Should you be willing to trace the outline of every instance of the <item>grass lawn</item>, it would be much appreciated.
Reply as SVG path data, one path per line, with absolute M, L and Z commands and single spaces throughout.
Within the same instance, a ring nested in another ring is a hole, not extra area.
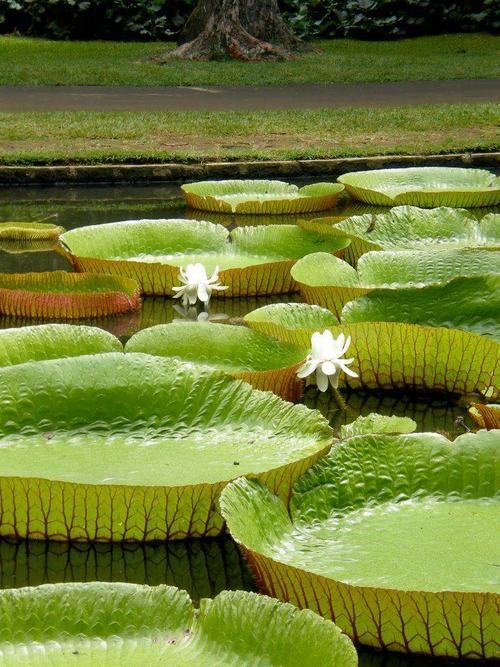
M 0 37 L 0 84 L 19 85 L 40 85 L 45 84 L 74 85 L 253 85 L 316 82 L 316 83 L 475 78 L 492 78 L 500 75 L 499 38 L 486 34 L 457 34 L 378 42 L 347 40 L 335 40 L 315 42 L 316 50 L 292 61 L 271 63 L 245 63 L 227 60 L 208 63 L 176 61 L 161 66 L 146 61 L 148 57 L 172 48 L 173 44 L 163 43 L 63 42 L 13 37 Z
M 312 111 L 192 113 L 94 113 L 81 112 L 0 114 L 0 163 L 11 164 L 142 162 L 256 159 L 297 159 L 396 154 L 455 152 L 470 150 L 494 150 L 500 147 L 498 128 L 498 105 L 490 104 L 444 105 L 374 109 L 344 109 Z

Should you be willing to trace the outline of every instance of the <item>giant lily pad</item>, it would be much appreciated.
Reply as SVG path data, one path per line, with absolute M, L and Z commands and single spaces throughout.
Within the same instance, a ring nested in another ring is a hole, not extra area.
M 344 304 L 375 289 L 401 290 L 411 288 L 420 288 L 436 285 L 445 285 L 456 278 L 467 278 L 492 275 L 500 275 L 500 252 L 471 249 L 462 250 L 444 250 L 438 253 L 431 251 L 391 251 L 369 252 L 361 257 L 358 263 L 357 270 L 339 258 L 323 253 L 316 253 L 303 257 L 292 267 L 291 276 L 299 283 L 301 292 L 307 302 L 325 307 L 340 316 Z
M 36 222 L 15 222 L 0 222 L 0 240 L 5 241 L 13 241 L 30 243 L 40 241 L 56 241 L 65 230 L 64 228 L 50 223 Z
M 202 221 L 176 220 L 138 220 L 85 227 L 66 232 L 61 238 L 66 254 L 77 270 L 115 274 L 131 277 L 139 281 L 143 294 L 173 295 L 172 287 L 179 284 L 179 267 L 192 263 L 203 263 L 209 275 L 218 265 L 220 269 L 219 280 L 229 288 L 220 294 L 224 296 L 249 296 L 286 293 L 298 289 L 290 275 L 290 269 L 295 260 L 312 251 L 340 252 L 350 242 L 345 238 L 333 238 L 302 230 L 294 225 L 237 228 L 231 234 L 222 226 Z
M 187 592 L 168 586 L 149 587 L 130 584 L 91 583 L 50 585 L 0 592 L 0 665 L 45 665 L 65 667 L 73 663 L 106 667 L 151 665 L 156 666 L 187 667 L 195 664 L 217 667 L 224 665 L 293 667 L 298 664 L 308 667 L 356 667 L 357 661 L 356 652 L 350 640 L 332 623 L 314 614 L 254 593 L 224 591 L 213 600 L 202 599 L 199 610 L 195 610 Z
M 281 181 L 263 180 L 227 180 L 223 181 L 208 181 L 193 183 L 181 186 L 189 207 L 208 211 L 242 214 L 258 214 L 263 215 L 309 213 L 332 208 L 335 204 L 340 194 L 344 189 L 344 185 L 328 183 L 320 183 L 299 187 Z
M 497 537 L 492 528 L 499 519 L 499 431 L 460 435 L 454 442 L 434 433 L 398 435 L 357 435 L 339 444 L 295 485 L 290 510 L 257 481 L 241 479 L 231 484 L 222 494 L 221 507 L 231 533 L 242 546 L 262 589 L 281 599 L 309 608 L 331 619 L 358 642 L 383 649 L 464 658 L 492 658 L 498 655 L 496 622 L 500 588 L 496 563 L 500 557 Z
M 135 334 L 126 345 L 126 352 L 139 352 L 191 362 L 229 373 L 234 377 L 249 382 L 255 389 L 270 390 L 287 400 L 298 400 L 302 392 L 302 383 L 296 377 L 297 368 L 307 355 L 307 349 L 278 341 L 244 327 L 204 322 L 176 322 L 147 329 Z
M 348 354 L 354 358 L 352 369 L 358 373 L 359 378 L 343 377 L 342 381 L 351 389 L 424 391 L 451 394 L 481 393 L 495 400 L 499 393 L 500 344 L 486 337 L 460 330 L 391 322 L 373 322 L 345 323 L 335 326 L 327 323 L 327 311 L 307 304 L 273 304 L 250 313 L 244 318 L 247 325 L 260 332 L 298 346 L 309 347 L 311 335 L 317 330 L 330 329 L 335 337 L 341 333 L 352 336 L 352 343 Z
M 410 206 L 393 207 L 390 212 L 379 215 L 362 215 L 350 217 L 331 227 L 331 232 L 351 238 L 350 258 L 357 262 L 360 256 L 371 250 L 413 249 L 418 250 L 436 249 L 440 251 L 445 249 L 478 248 L 500 249 L 500 214 L 488 214 L 479 221 L 466 210 L 443 207 L 428 210 Z M 322 224 L 321 232 L 326 233 Z
M 459 278 L 443 286 L 396 290 L 377 290 L 347 303 L 342 310 L 341 319 L 343 323 L 374 321 L 406 322 L 424 325 L 458 328 L 479 334 L 490 336 L 500 342 L 500 275 L 480 278 Z
M 45 319 L 63 318 L 68 319 L 96 317 L 135 310 L 140 307 L 140 296 L 137 283 L 129 278 L 106 275 L 79 275 L 62 271 L 52 272 L 9 274 L 0 274 L 0 315 Z
M 224 526 L 218 510 L 218 495 L 227 482 L 242 474 L 254 474 L 286 499 L 293 481 L 331 445 L 331 430 L 323 416 L 302 406 L 286 403 L 269 393 L 256 391 L 245 383 L 206 369 L 148 355 L 112 353 L 22 364 L 0 369 L 0 536 L 44 538 L 59 540 L 146 541 L 217 535 Z
M 416 167 L 418 168 L 385 169 L 347 173 L 339 177 L 338 181 L 345 185 L 347 191 L 352 197 L 368 204 L 389 206 L 408 205 L 430 208 L 445 206 L 467 208 L 499 205 L 500 201 L 500 180 L 493 174 L 485 170 L 462 168 L 438 167 Z
M 122 345 L 119 340 L 107 332 L 94 327 L 59 324 L 49 324 L 0 330 L 0 367 L 21 364 L 26 362 L 109 352 L 118 352 L 123 350 Z

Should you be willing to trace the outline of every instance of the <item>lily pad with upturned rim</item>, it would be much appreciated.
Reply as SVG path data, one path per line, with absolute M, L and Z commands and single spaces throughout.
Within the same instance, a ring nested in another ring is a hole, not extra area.
M 356 436 L 334 446 L 330 453 L 295 484 L 289 514 L 284 504 L 258 482 L 241 478 L 228 486 L 221 496 L 221 507 L 233 537 L 242 547 L 262 590 L 333 619 L 355 641 L 381 649 L 462 658 L 488 659 L 498 656 L 496 624 L 500 588 L 495 564 L 500 556 L 498 542 L 492 527 L 498 522 L 500 506 L 498 485 L 500 432 L 483 432 L 459 436 L 454 442 L 434 433 L 391 435 L 372 434 Z
M 358 664 L 356 652 L 350 640 L 333 624 L 312 613 L 261 595 L 239 591 L 224 591 L 214 599 L 203 599 L 196 611 L 186 591 L 163 585 L 156 587 L 95 582 L 86 584 L 60 584 L 0 592 L 0 616 L 2 623 L 0 638 L 0 666 L 11 667 L 19 665 L 63 667 L 74 664 L 105 667 L 136 667 L 151 666 L 190 667 L 195 664 L 210 667 L 229 665 L 236 667 L 294 667 L 298 664 L 308 667 L 354 667 Z
M 304 347 L 310 346 L 311 335 L 317 330 L 330 329 L 336 338 L 341 332 L 352 337 L 349 355 L 353 357 L 352 369 L 358 374 L 358 378 L 341 376 L 344 384 L 352 389 L 383 390 L 398 390 L 453 394 L 478 393 L 495 401 L 499 394 L 500 344 L 487 337 L 459 330 L 392 322 L 373 322 L 345 323 L 325 326 L 325 314 L 323 309 L 307 304 L 275 304 L 258 309 L 244 318 L 246 324 L 256 330 L 280 340 Z
M 238 228 L 229 233 L 224 227 L 203 221 L 177 220 L 136 220 L 85 227 L 66 232 L 61 238 L 63 254 L 69 259 L 77 271 L 86 271 L 132 277 L 140 283 L 143 294 L 173 296 L 173 287 L 179 285 L 179 267 L 194 263 L 203 263 L 209 276 L 218 265 L 220 282 L 229 288 L 220 294 L 224 297 L 242 297 L 288 293 L 298 289 L 290 275 L 290 270 L 297 258 L 316 250 L 341 254 L 349 242 L 347 238 L 335 238 L 305 231 L 294 225 L 274 225 Z
M 350 196 L 367 204 L 391 206 L 408 205 L 429 208 L 444 206 L 467 208 L 499 205 L 500 201 L 500 179 L 489 171 L 477 169 L 442 167 L 414 167 L 416 168 L 387 169 L 353 172 L 341 175 L 338 179 L 345 187 Z
M 190 362 L 225 372 L 238 379 L 244 380 L 257 389 L 272 391 L 285 400 L 297 401 L 301 396 L 303 383 L 297 379 L 296 373 L 299 366 L 304 360 L 308 352 L 306 348 L 294 346 L 288 343 L 279 342 L 246 327 L 204 322 L 177 322 L 169 324 L 152 327 L 135 334 L 126 345 L 125 352 L 138 352 Z
M 0 241 L 5 241 L 22 242 L 28 245 L 33 242 L 48 241 L 57 241 L 60 235 L 66 231 L 63 227 L 49 223 L 35 222 L 17 222 L 11 221 L 9 222 L 0 222 Z
M 351 241 L 349 248 L 349 261 L 356 263 L 363 254 L 372 250 L 432 250 L 441 251 L 445 249 L 482 248 L 500 250 L 500 214 L 489 214 L 479 220 L 467 210 L 444 207 L 432 209 L 423 209 L 411 206 L 401 206 L 379 215 L 361 215 L 350 217 L 330 227 L 331 233 L 349 237 Z M 321 233 L 326 233 L 324 223 L 321 227 Z
M 349 302 L 342 308 L 341 321 L 349 324 L 368 321 L 403 322 L 438 327 L 456 328 L 486 336 L 500 342 L 500 275 L 494 276 L 471 278 L 458 278 L 445 285 L 401 290 L 376 290 Z
M 28 362 L 110 352 L 119 352 L 124 350 L 120 341 L 114 336 L 107 332 L 95 327 L 60 324 L 47 324 L 45 325 L 27 326 L 0 330 L 0 367 L 22 364 Z
M 286 499 L 293 481 L 331 447 L 332 431 L 322 415 L 301 405 L 287 403 L 268 392 L 255 391 L 248 384 L 208 369 L 148 355 L 110 353 L 29 363 L 0 369 L 0 533 L 2 537 L 64 540 L 147 541 L 219 535 L 224 525 L 218 509 L 218 496 L 226 483 L 244 473 L 257 477 Z
M 140 306 L 140 295 L 137 283 L 129 278 L 109 275 L 77 274 L 61 271 L 51 272 L 8 274 L 0 273 L 0 315 L 41 319 L 73 319 L 98 317 L 137 310 Z
M 182 185 L 187 204 L 190 208 L 216 212 L 242 214 L 265 215 L 306 213 L 324 210 L 334 207 L 345 186 L 338 183 L 320 183 L 299 187 L 282 181 L 262 180 L 226 180 L 222 181 L 205 181 Z
M 484 250 L 465 249 L 463 250 L 423 251 L 412 250 L 368 252 L 361 257 L 358 263 L 357 270 L 341 259 L 331 256 L 326 253 L 315 253 L 304 257 L 295 264 L 290 272 L 294 280 L 299 284 L 301 293 L 307 302 L 325 307 L 340 317 L 343 306 L 349 301 L 375 290 L 400 290 L 445 285 L 457 278 L 470 278 L 500 275 L 500 252 Z

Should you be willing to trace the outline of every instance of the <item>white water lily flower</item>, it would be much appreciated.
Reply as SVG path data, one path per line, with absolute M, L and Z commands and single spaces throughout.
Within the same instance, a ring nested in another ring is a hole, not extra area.
M 355 358 L 342 358 L 349 348 L 351 341 L 351 336 L 346 337 L 342 332 L 335 340 L 330 330 L 325 330 L 322 334 L 318 331 L 313 334 L 311 338 L 311 352 L 307 357 L 303 365 L 298 370 L 296 375 L 300 378 L 304 378 L 308 377 L 314 373 L 316 374 L 316 383 L 319 390 L 323 392 L 327 390 L 329 383 L 336 389 L 338 386 L 340 370 L 352 377 L 358 377 L 357 373 L 348 368 L 348 365 L 352 363 Z
M 211 297 L 212 291 L 221 291 L 229 289 L 218 282 L 218 275 L 219 269 L 218 265 L 209 279 L 204 265 L 200 263 L 188 264 L 185 270 L 180 267 L 179 279 L 184 285 L 173 287 L 173 291 L 177 292 L 173 298 L 182 298 L 182 303 L 184 306 L 193 305 L 199 300 L 205 304 L 209 302 Z

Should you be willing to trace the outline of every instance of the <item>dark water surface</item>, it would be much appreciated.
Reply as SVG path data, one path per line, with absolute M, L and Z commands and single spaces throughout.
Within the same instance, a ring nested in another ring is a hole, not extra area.
M 234 542 L 228 536 L 217 539 L 134 545 L 110 544 L 75 544 L 35 541 L 12 542 L 0 541 L 0 588 L 31 586 L 47 583 L 79 581 L 123 581 L 153 585 L 167 583 L 187 590 L 195 601 L 203 597 L 212 597 L 225 589 L 255 590 L 251 575 Z M 33 221 L 55 215 L 50 221 L 69 229 L 94 224 L 133 219 L 190 218 L 198 217 L 229 226 L 241 224 L 262 224 L 262 218 L 229 216 L 199 212 L 195 215 L 185 210 L 178 185 L 142 186 L 66 188 L 61 187 L 0 189 L 0 221 Z M 309 407 L 319 409 L 336 429 L 359 416 L 375 412 L 412 417 L 421 431 L 441 431 L 453 437 L 464 431 L 459 418 L 470 424 L 465 401 L 454 401 L 439 397 L 413 397 L 400 394 L 379 396 L 358 394 L 345 395 L 347 410 L 341 410 L 330 398 L 309 387 L 303 401 Z M 140 329 L 183 318 L 170 298 L 145 298 L 141 312 L 79 323 L 99 325 L 125 340 Z M 0 248 L 0 271 L 9 273 L 63 269 L 71 270 L 65 259 L 49 247 L 26 253 L 4 243 Z M 300 299 L 296 294 L 283 297 L 240 299 L 213 299 L 210 316 L 217 320 L 237 320 L 256 308 L 270 303 Z M 360 651 L 360 665 L 367 667 L 429 667 L 444 663 L 432 658 L 410 658 L 396 654 L 383 654 Z M 378 209 L 344 201 L 336 210 L 310 216 L 315 218 L 378 211 Z M 36 322 L 0 316 L 0 328 L 23 326 Z M 294 222 L 292 217 L 273 217 L 271 222 L 284 224 Z M 467 665 L 463 660 L 454 664 Z

